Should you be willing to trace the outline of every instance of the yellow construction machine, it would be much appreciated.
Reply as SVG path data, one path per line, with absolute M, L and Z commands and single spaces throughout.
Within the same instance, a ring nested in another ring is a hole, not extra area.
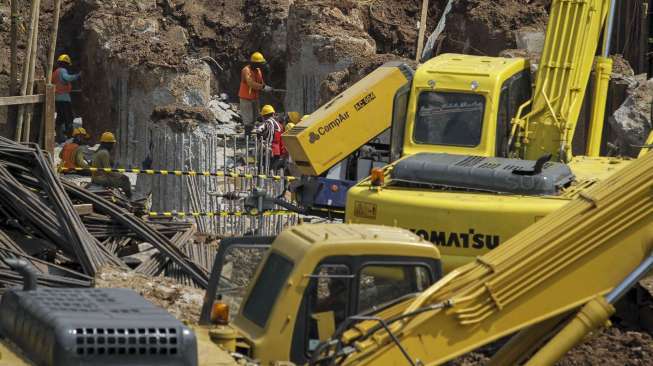
M 132 291 L 121 289 L 59 289 L 37 288 L 34 273 L 28 263 L 10 263 L 25 276 L 25 288 L 6 291 L 0 304 L 0 365 L 90 365 L 153 365 L 185 366 L 234 365 L 255 361 L 266 365 L 281 361 L 304 365 L 318 344 L 332 335 L 337 326 L 353 315 L 361 313 L 373 313 L 383 308 L 385 303 L 423 291 L 442 277 L 438 249 L 404 229 L 365 225 L 322 225 L 298 225 L 281 233 L 269 247 L 259 244 L 231 247 L 241 249 L 258 247 L 266 249 L 266 253 L 253 278 L 233 322 L 228 324 L 228 309 L 216 294 L 222 292 L 221 281 L 225 276 L 221 262 L 217 261 L 212 272 L 200 324 L 189 328 L 161 309 L 154 306 Z
M 551 212 L 561 207 L 598 182 L 620 171 L 630 163 L 628 159 L 599 157 L 604 120 L 605 103 L 612 62 L 608 55 L 613 16 L 609 0 L 567 1 L 552 1 L 544 48 L 533 90 L 529 63 L 525 60 L 450 54 L 437 56 L 419 67 L 412 80 L 410 91 L 397 91 L 394 106 L 392 128 L 392 163 L 348 190 L 346 209 L 346 222 L 380 224 L 408 228 L 438 246 L 442 254 L 445 273 L 496 247 Z M 585 156 L 572 156 L 572 145 L 592 68 L 594 72 L 593 100 Z M 602 34 L 604 40 L 601 56 L 595 56 Z
M 332 337 L 321 345 L 313 355 L 312 365 L 439 365 L 505 336 L 513 335 L 493 357 L 489 365 L 551 365 L 588 334 L 606 325 L 617 301 L 644 276 L 653 270 L 653 154 L 647 153 L 614 175 L 584 191 L 565 205 L 513 237 L 496 249 L 449 273 L 433 286 L 413 298 L 384 309 L 374 316 L 354 316 Z

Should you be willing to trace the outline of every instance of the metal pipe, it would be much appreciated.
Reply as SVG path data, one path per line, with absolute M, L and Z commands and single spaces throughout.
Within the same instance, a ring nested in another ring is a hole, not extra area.
M 612 34 L 614 26 L 614 20 L 616 12 L 616 0 L 610 0 L 610 7 L 607 21 L 606 26 L 606 30 L 604 36 L 604 45 L 603 49 L 602 56 L 609 57 L 611 44 L 612 40 Z
M 37 286 L 37 282 L 38 274 L 36 270 L 27 260 L 23 259 L 8 258 L 3 261 L 23 277 L 23 291 L 31 291 L 36 290 Z
M 615 304 L 621 297 L 650 271 L 653 270 L 653 254 L 646 259 L 606 296 L 606 300 L 611 304 Z

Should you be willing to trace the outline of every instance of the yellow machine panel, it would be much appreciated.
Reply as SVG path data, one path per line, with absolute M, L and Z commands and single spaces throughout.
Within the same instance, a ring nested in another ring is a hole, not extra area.
M 323 173 L 391 126 L 395 94 L 403 87 L 409 88 L 413 73 L 406 65 L 398 63 L 389 63 L 380 67 L 326 104 L 314 112 L 305 120 L 283 135 L 283 140 L 290 155 L 303 175 L 319 175 Z
M 347 195 L 346 213 L 347 223 L 377 224 L 407 228 L 437 246 L 442 256 L 443 269 L 446 273 L 501 245 L 526 227 L 566 204 L 569 200 L 562 197 L 546 197 L 506 195 L 492 195 L 467 192 L 439 192 L 425 189 L 419 190 L 404 187 L 378 190 L 370 189 L 369 180 L 351 188 Z

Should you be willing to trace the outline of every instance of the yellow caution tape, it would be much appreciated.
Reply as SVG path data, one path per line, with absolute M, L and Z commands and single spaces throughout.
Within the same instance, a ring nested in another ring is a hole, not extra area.
M 289 216 L 298 215 L 295 212 L 286 210 L 269 210 L 267 211 L 258 212 L 254 211 L 250 212 L 244 211 L 219 211 L 197 212 L 179 212 L 175 211 L 159 212 L 152 211 L 147 214 L 151 217 L 221 217 L 225 217 L 234 216 L 238 217 L 249 216 Z
M 264 179 L 273 179 L 277 181 L 285 180 L 286 181 L 292 181 L 298 179 L 297 177 L 289 176 L 254 174 L 250 174 L 234 172 L 228 172 L 218 171 L 214 172 L 208 171 L 192 171 L 170 170 L 137 169 L 117 168 L 95 168 L 91 167 L 87 168 L 70 168 L 60 167 L 59 172 L 89 172 L 93 173 L 99 171 L 109 173 L 113 172 L 122 173 L 130 173 L 152 175 L 163 175 L 186 176 L 211 176 L 222 177 L 243 178 L 247 178 L 251 179 L 255 178 Z

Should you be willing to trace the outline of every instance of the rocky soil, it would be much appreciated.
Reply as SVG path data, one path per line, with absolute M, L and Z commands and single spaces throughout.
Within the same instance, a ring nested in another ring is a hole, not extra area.
M 135 291 L 154 304 L 166 309 L 174 316 L 180 320 L 192 324 L 196 324 L 199 318 L 204 295 L 204 291 L 199 289 L 181 285 L 173 280 L 162 277 L 149 277 L 132 271 L 128 272 L 120 269 L 109 267 L 104 267 L 96 276 L 95 281 L 95 287 L 102 288 L 127 288 Z

